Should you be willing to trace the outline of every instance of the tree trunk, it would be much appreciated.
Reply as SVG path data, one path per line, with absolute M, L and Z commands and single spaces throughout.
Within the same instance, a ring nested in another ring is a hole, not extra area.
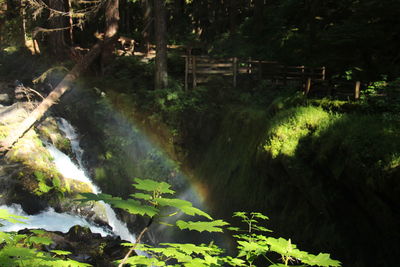
M 5 30 L 6 26 L 5 28 L 4 26 L 6 22 L 6 17 L 8 10 L 8 8 L 7 1 L 4 1 L 0 2 L 0 46 L 4 45 L 3 44 L 5 34 L 6 36 Z
M 22 31 L 23 41 L 24 45 L 27 45 L 27 35 L 26 28 L 27 24 L 26 13 L 26 8 L 25 4 L 27 4 L 23 1 L 21 1 L 20 14 L 22 22 Z
M 65 92 L 70 89 L 71 85 L 79 76 L 94 60 L 99 54 L 103 45 L 107 45 L 107 43 L 115 41 L 115 37 L 111 39 L 107 39 L 103 42 L 100 42 L 93 46 L 93 47 L 85 57 L 77 64 L 74 67 L 64 78 L 57 86 L 41 103 L 18 127 L 11 131 L 8 135 L 0 144 L 0 152 L 5 152 L 9 150 L 15 142 L 16 142 L 39 120 L 52 105 L 54 105 Z
M 229 0 L 229 9 L 228 7 L 229 13 L 229 17 L 230 33 L 231 35 L 235 35 L 237 31 L 237 24 L 238 8 L 236 0 Z
M 21 9 L 23 9 L 22 5 L 22 1 L 12 0 L 8 0 L 6 1 L 2 1 L 2 4 L 6 10 L 4 10 L 4 17 L 3 17 L 5 25 L 0 25 L 0 27 L 4 27 L 4 36 L 1 36 L 5 39 L 4 41 L 9 45 L 14 45 L 18 47 L 25 47 L 25 38 L 23 26 L 23 20 L 21 14 Z
M 174 35 L 178 35 L 185 33 L 185 12 L 184 8 L 185 2 L 184 0 L 174 0 L 173 4 L 172 15 L 172 19 L 171 24 L 173 25 Z
M 119 0 L 108 0 L 107 2 L 105 16 L 105 39 L 110 39 L 117 35 L 118 30 L 119 14 Z M 104 75 L 105 71 L 105 67 L 113 60 L 113 54 L 115 47 L 115 42 L 110 42 L 103 46 L 101 57 L 101 70 Z
M 58 58 L 65 58 L 67 49 L 68 48 L 67 41 L 68 36 L 67 31 L 69 28 L 69 21 L 67 17 L 56 14 L 50 14 L 49 23 L 50 29 L 56 29 L 56 30 L 49 32 L 48 40 L 48 44 L 49 52 L 53 57 Z M 63 12 L 68 12 L 68 3 L 64 0 L 49 0 L 48 4 L 51 9 Z
M 142 32 L 143 44 L 143 48 L 146 55 L 147 56 L 149 52 L 150 44 L 150 32 L 152 20 L 151 12 L 151 8 L 149 0 L 141 0 L 143 16 L 143 28 Z
M 156 48 L 155 71 L 155 89 L 162 89 L 168 86 L 167 60 L 167 54 L 166 31 L 166 8 L 164 0 L 154 0 L 155 27 L 155 38 Z
M 72 10 L 72 5 L 71 0 L 67 0 L 68 6 L 68 11 L 70 12 L 69 21 L 68 20 L 69 26 L 69 37 L 70 45 L 72 46 L 74 45 L 73 28 L 73 23 L 74 19 L 73 21 Z
M 261 31 L 263 27 L 262 26 L 264 22 L 263 20 L 264 6 L 264 0 L 255 0 L 254 7 L 254 23 L 256 30 L 256 32 L 260 32 Z

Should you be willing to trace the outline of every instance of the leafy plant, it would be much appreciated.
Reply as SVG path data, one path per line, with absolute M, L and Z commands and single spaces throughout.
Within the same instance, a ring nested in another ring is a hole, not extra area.
M 254 212 L 251 213 L 241 212 L 234 213 L 234 217 L 238 217 L 248 226 L 244 229 L 236 228 L 230 228 L 230 229 L 239 233 L 234 236 L 237 240 L 239 252 L 237 258 L 243 258 L 246 263 L 245 266 L 255 266 L 254 263 L 257 258 L 262 257 L 271 263 L 270 267 L 279 266 L 288 266 L 294 264 L 297 266 L 334 266 L 342 266 L 339 261 L 331 259 L 329 254 L 323 253 L 316 255 L 311 254 L 307 252 L 299 250 L 296 245 L 292 243 L 290 239 L 268 237 L 263 234 L 272 231 L 260 225 L 260 222 L 268 220 L 268 217 L 260 213 Z M 279 253 L 283 263 L 274 263 L 267 255 L 267 253 Z
M 121 266 L 127 264 L 145 266 L 183 266 L 187 267 L 226 266 L 255 266 L 255 261 L 260 258 L 267 259 L 271 266 L 288 266 L 294 263 L 303 266 L 331 266 L 336 267 L 341 265 L 339 261 L 332 260 L 329 254 L 322 253 L 315 255 L 299 250 L 291 241 L 281 238 L 268 237 L 264 234 L 271 231 L 260 224 L 269 218 L 261 213 L 236 212 L 233 216 L 239 218 L 246 224 L 246 228 L 229 227 L 228 229 L 236 232 L 237 248 L 239 252 L 237 257 L 223 256 L 223 250 L 211 242 L 207 244 L 196 245 L 192 244 L 166 243 L 161 243 L 158 248 L 140 243 L 142 237 L 152 223 L 157 222 L 173 227 L 177 227 L 182 230 L 189 230 L 213 232 L 223 232 L 223 228 L 230 224 L 221 220 L 213 220 L 210 215 L 192 206 L 190 202 L 170 197 L 174 192 L 168 183 L 136 178 L 133 185 L 138 192 L 131 195 L 134 199 L 125 200 L 104 194 L 97 195 L 90 193 L 84 193 L 79 201 L 104 201 L 115 207 L 124 209 L 130 213 L 142 215 L 150 217 L 149 223 L 138 236 L 135 243 L 124 243 L 131 248 L 125 258 L 117 262 Z M 200 216 L 209 220 L 199 221 L 188 221 L 178 220 L 173 224 L 163 222 L 163 218 L 175 216 L 180 212 L 192 216 Z M 266 254 L 276 253 L 280 255 L 283 263 L 274 263 Z M 135 249 L 146 252 L 150 257 L 139 255 L 130 256 Z M 165 207 L 176 209 L 165 215 L 160 211 Z

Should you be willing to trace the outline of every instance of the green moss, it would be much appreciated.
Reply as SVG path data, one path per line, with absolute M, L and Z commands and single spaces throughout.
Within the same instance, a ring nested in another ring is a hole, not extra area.
M 378 185 L 385 181 L 382 177 L 387 177 L 391 171 L 399 167 L 400 134 L 398 130 L 400 126 L 397 122 L 385 121 L 382 115 L 368 115 L 352 114 L 344 116 L 328 127 L 320 131 L 318 136 L 315 136 L 312 141 L 312 146 L 308 149 L 313 150 L 317 164 L 324 165 L 334 173 L 334 177 L 349 177 L 359 183 L 367 183 L 371 185 Z M 342 171 L 338 173 L 335 166 L 341 166 Z M 344 172 L 351 170 L 354 175 Z
M 65 187 L 67 192 L 75 194 L 83 192 L 88 192 L 92 193 L 93 191 L 93 189 L 91 185 L 87 183 L 76 180 L 70 179 L 65 179 L 64 182 L 65 183 L 64 187 Z
M 71 152 L 71 144 L 68 138 L 65 138 L 63 134 L 60 131 L 58 127 L 57 123 L 55 119 L 51 117 L 47 117 L 38 127 L 38 132 L 41 138 L 47 141 L 52 143 L 57 148 L 62 151 L 67 153 L 67 154 Z
M 31 129 L 20 139 L 18 141 L 6 155 L 7 161 L 22 163 L 24 169 L 19 174 L 22 185 L 26 190 L 40 196 L 53 194 L 62 196 L 63 193 L 70 191 L 69 186 L 64 183 L 60 178 L 61 176 L 52 161 L 52 157 L 48 151 L 44 146 L 36 131 Z M 56 120 L 47 118 L 41 125 L 39 131 L 42 138 L 63 145 L 58 145 L 59 148 L 70 149 L 69 141 L 62 137 L 57 127 Z M 8 133 L 17 123 L 6 125 L 0 126 L 0 139 L 6 137 Z
M 339 117 L 337 116 L 325 111 L 322 108 L 309 106 L 307 107 L 297 107 L 282 111 L 272 118 L 269 124 L 266 143 L 263 148 L 271 154 L 272 158 L 276 158 L 280 155 L 291 157 L 294 156 L 298 147 L 300 140 L 308 135 L 310 135 L 329 124 L 334 122 Z
M 105 180 L 106 178 L 106 172 L 104 168 L 102 167 L 97 167 L 99 168 L 95 168 L 95 174 L 96 180 L 100 181 L 101 182 Z

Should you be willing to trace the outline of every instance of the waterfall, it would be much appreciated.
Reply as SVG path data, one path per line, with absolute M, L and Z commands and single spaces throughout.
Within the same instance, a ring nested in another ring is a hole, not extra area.
M 69 122 L 62 118 L 58 118 L 59 129 L 64 133 L 66 138 L 70 140 L 72 151 L 77 161 L 78 166 L 66 155 L 51 144 L 46 145 L 47 148 L 54 160 L 57 169 L 64 177 L 84 182 L 90 185 L 92 189 L 92 192 L 96 194 L 101 193 L 101 190 L 95 185 L 93 183 L 90 178 L 86 175 L 82 161 L 83 150 L 80 146 L 79 141 L 79 136 L 73 126 Z M 107 221 L 113 230 L 113 232 L 124 240 L 135 242 L 135 235 L 130 233 L 126 224 L 118 219 L 113 209 L 107 204 L 101 201 L 101 205 L 103 205 L 106 213 Z
M 78 216 L 64 213 L 57 213 L 51 208 L 45 211 L 35 215 L 27 215 L 22 209 L 20 205 L 16 204 L 12 204 L 11 206 L 0 206 L 0 209 L 6 209 L 10 213 L 16 215 L 23 216 L 27 218 L 26 220 L 20 220 L 27 224 L 15 223 L 11 223 L 6 221 L 2 221 L 3 226 L 0 227 L 0 230 L 5 232 L 18 231 L 26 228 L 33 229 L 45 229 L 49 231 L 60 231 L 66 233 L 72 226 L 76 225 L 80 225 L 85 227 L 89 227 L 93 233 L 98 233 L 102 235 L 102 236 L 106 236 L 110 234 L 101 227 L 96 226 L 90 223 L 84 219 Z
M 88 227 L 95 233 L 100 233 L 103 237 L 111 233 L 108 231 L 89 222 L 80 216 L 63 213 L 57 213 L 51 208 L 45 211 L 35 215 L 28 215 L 24 213 L 20 205 L 14 204 L 10 206 L 0 206 L 0 209 L 6 209 L 13 214 L 27 217 L 27 220 L 23 220 L 25 224 L 2 222 L 3 226 L 0 227 L 0 231 L 17 231 L 26 228 L 32 229 L 41 228 L 50 231 L 56 231 L 67 232 L 72 226 L 77 225 Z M 70 139 L 72 151 L 77 161 L 77 165 L 65 154 L 59 150 L 52 144 L 44 144 L 51 155 L 58 171 L 67 179 L 72 179 L 89 184 L 92 188 L 92 192 L 97 194 L 102 192 L 91 180 L 85 172 L 82 162 L 82 157 L 83 151 L 79 144 L 79 137 L 73 126 L 61 117 L 58 121 L 60 130 L 64 133 L 66 138 Z M 104 208 L 106 214 L 108 224 L 112 229 L 113 234 L 120 236 L 124 240 L 135 242 L 135 235 L 129 232 L 127 225 L 118 219 L 113 209 L 107 203 L 99 202 Z
M 83 150 L 80 146 L 79 136 L 74 128 L 67 120 L 63 118 L 59 118 L 58 121 L 58 125 L 60 130 L 64 133 L 66 138 L 70 141 L 72 150 L 75 155 L 76 158 L 79 165 L 80 169 L 84 170 L 85 168 L 84 169 L 82 158 L 83 154 Z

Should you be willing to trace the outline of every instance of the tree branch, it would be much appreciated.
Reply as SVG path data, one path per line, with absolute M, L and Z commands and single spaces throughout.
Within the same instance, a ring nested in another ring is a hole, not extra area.
M 135 243 L 128 252 L 125 256 L 121 262 L 118 266 L 118 267 L 122 267 L 133 252 L 136 248 L 137 246 L 140 242 L 144 234 L 147 232 L 153 221 L 153 219 L 152 217 L 149 221 L 149 222 L 146 227 L 142 230 L 138 237 L 136 238 Z

